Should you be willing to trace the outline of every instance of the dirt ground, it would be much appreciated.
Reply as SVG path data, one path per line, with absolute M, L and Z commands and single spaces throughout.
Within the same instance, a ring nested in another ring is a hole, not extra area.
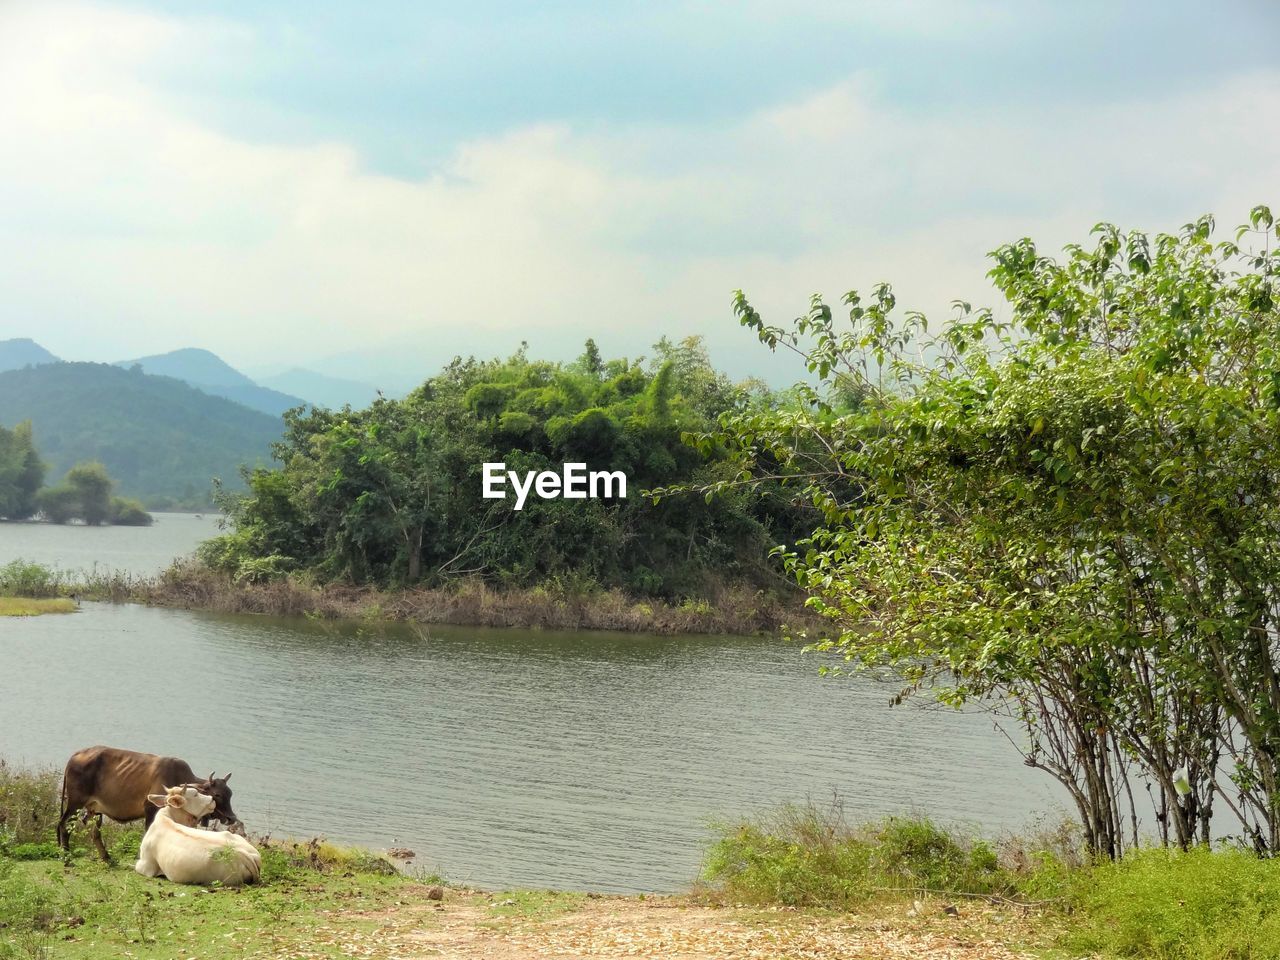
M 676 960 L 791 958 L 795 960 L 855 960 L 859 958 L 917 958 L 931 960 L 1011 960 L 1035 956 L 1011 945 L 1033 940 L 1031 926 L 1015 912 L 976 903 L 957 904 L 958 916 L 947 914 L 940 902 L 889 905 L 864 914 L 825 914 L 779 909 L 710 906 L 687 898 L 589 897 L 548 904 L 518 904 L 493 894 L 448 890 L 442 902 L 407 898 L 404 905 L 372 913 L 334 914 L 324 927 L 343 956 L 414 960 L 433 958 L 504 960 L 643 957 Z

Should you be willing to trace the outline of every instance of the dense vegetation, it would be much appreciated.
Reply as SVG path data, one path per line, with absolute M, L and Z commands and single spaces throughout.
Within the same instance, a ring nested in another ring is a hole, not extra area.
M 81 363 L 55 363 L 0 372 L 0 423 L 32 422 L 41 453 L 53 475 L 63 475 L 80 460 L 100 461 L 118 484 L 121 495 L 137 498 L 154 510 L 179 506 L 200 509 L 210 504 L 212 477 L 235 483 L 240 465 L 266 462 L 282 428 L 280 419 L 202 392 L 180 381 L 103 364 Z
M 153 520 L 138 501 L 112 496 L 114 483 L 100 462 L 81 462 L 72 467 L 58 486 L 43 489 L 46 468 L 36 448 L 30 421 L 18 424 L 12 431 L 0 426 L 0 519 L 23 520 L 38 516 L 54 523 L 66 523 L 76 518 L 91 526 L 106 523 L 129 525 L 148 525 Z
M 209 565 L 250 581 L 301 569 L 323 579 L 386 585 L 436 584 L 469 577 L 512 588 L 553 582 L 623 587 L 636 595 L 670 597 L 702 595 L 713 583 L 731 579 L 762 584 L 782 581 L 766 562 L 768 548 L 802 530 L 803 511 L 763 490 L 715 499 L 685 498 L 656 505 L 638 494 L 644 488 L 679 482 L 708 483 L 728 477 L 734 468 L 681 442 L 682 432 L 709 428 L 726 411 L 748 409 L 759 390 L 733 384 L 712 369 L 699 340 L 658 343 L 650 363 L 602 359 L 592 341 L 572 365 L 531 361 L 522 350 L 505 361 L 457 360 L 401 401 L 381 399 L 363 411 L 297 411 L 287 415 L 285 437 L 274 449 L 282 468 L 248 473 L 248 495 L 225 498 L 234 531 L 208 544 L 201 555 Z M 585 462 L 591 470 L 623 471 L 628 477 L 627 499 L 529 499 L 518 512 L 512 501 L 482 498 L 482 464 L 500 462 L 517 471 L 559 470 L 564 462 Z
M 1004 718 L 1027 763 L 1050 772 L 1071 792 L 1090 849 L 1112 858 L 1140 843 L 1143 820 L 1168 844 L 1208 843 L 1212 821 L 1260 853 L 1280 852 L 1280 444 L 1280 303 L 1275 286 L 1280 264 L 1273 247 L 1280 230 L 1268 209 L 1259 206 L 1233 239 L 1214 244 L 1209 217 L 1155 238 L 1100 224 L 1092 247 L 1068 246 L 1064 263 L 1042 255 L 1028 239 L 997 249 L 991 277 L 1007 298 L 1006 319 L 959 303 L 957 318 L 931 340 L 918 313 L 898 317 L 890 288 L 846 295 L 848 326 L 818 297 L 790 329 L 767 325 L 741 294 L 737 312 L 768 346 L 796 349 L 827 386 L 861 399 L 856 410 L 841 414 L 815 390 L 807 407 L 737 415 L 701 442 L 707 449 L 733 445 L 748 477 L 774 476 L 779 462 L 824 514 L 824 524 L 785 561 L 835 631 L 818 647 L 842 651 L 855 668 L 890 672 L 901 680 L 903 698 L 924 691 L 951 703 L 982 702 Z
M 992 842 L 918 818 L 891 818 L 862 826 L 848 823 L 838 805 L 829 807 L 791 806 L 755 818 L 725 825 L 708 851 L 703 877 L 716 896 L 730 902 L 861 912 L 886 899 L 909 898 L 916 912 L 947 906 L 959 914 L 971 913 L 975 902 L 990 902 L 1034 917 L 1035 940 L 1056 946 L 1051 956 L 1163 958 L 1167 960 L 1275 959 L 1280 957 L 1280 860 L 1262 859 L 1240 849 L 1212 851 L 1205 847 L 1132 851 L 1119 862 L 1092 860 L 1079 831 L 1063 826 L 1024 837 L 1010 835 Z

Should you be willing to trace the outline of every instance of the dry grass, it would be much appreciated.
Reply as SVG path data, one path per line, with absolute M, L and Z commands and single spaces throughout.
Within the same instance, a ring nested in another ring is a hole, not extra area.
M 617 589 L 574 591 L 546 587 L 498 590 L 480 581 L 469 580 L 442 587 L 387 591 L 342 584 L 315 585 L 293 577 L 258 583 L 240 582 L 197 564 L 178 565 L 155 578 L 104 577 L 84 586 L 84 595 L 117 602 L 132 600 L 160 606 L 234 613 L 251 613 L 331 619 L 365 619 L 497 627 L 612 630 L 665 634 L 686 633 L 747 634 L 772 632 L 806 618 L 802 609 L 765 592 L 738 587 L 724 587 L 707 599 L 677 604 L 634 598 Z
M 42 598 L 0 597 L 0 616 L 13 616 L 22 617 L 53 613 L 70 613 L 76 611 L 76 604 L 72 600 L 64 598 Z

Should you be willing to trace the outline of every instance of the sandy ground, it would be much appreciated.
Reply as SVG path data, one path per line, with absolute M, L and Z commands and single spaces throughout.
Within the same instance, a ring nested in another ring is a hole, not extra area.
M 959 916 L 945 914 L 940 903 L 896 904 L 865 914 L 821 914 L 797 911 L 711 906 L 685 898 L 589 897 L 550 914 L 498 916 L 505 904 L 497 896 L 449 889 L 440 903 L 412 898 L 394 908 L 373 913 L 333 913 L 325 924 L 327 947 L 340 949 L 342 956 L 413 960 L 421 958 L 490 958 L 494 960 L 645 957 L 672 960 L 791 958 L 798 960 L 854 960 L 858 958 L 918 958 L 932 960 L 1009 960 L 1035 955 L 1008 945 L 1028 942 L 1032 934 L 1024 919 L 1009 911 L 975 903 L 958 904 Z

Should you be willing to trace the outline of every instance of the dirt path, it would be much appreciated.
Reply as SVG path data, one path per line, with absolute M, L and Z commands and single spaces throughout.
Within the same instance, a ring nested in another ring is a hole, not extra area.
M 336 914 L 326 928 L 336 936 L 329 942 L 346 956 L 412 960 L 431 958 L 503 960 L 568 960 L 572 958 L 662 958 L 668 960 L 791 958 L 798 960 L 854 960 L 861 958 L 917 958 L 931 960 L 1020 960 L 1033 955 L 1005 945 L 1027 940 L 1029 931 L 1022 920 L 985 906 L 965 905 L 959 918 L 945 914 L 939 904 L 926 904 L 916 917 L 909 906 L 897 905 L 864 915 L 824 915 L 795 911 L 706 906 L 683 898 L 592 897 L 538 906 L 514 904 L 492 895 L 449 890 L 442 903 L 409 899 L 404 905 L 374 913 Z

